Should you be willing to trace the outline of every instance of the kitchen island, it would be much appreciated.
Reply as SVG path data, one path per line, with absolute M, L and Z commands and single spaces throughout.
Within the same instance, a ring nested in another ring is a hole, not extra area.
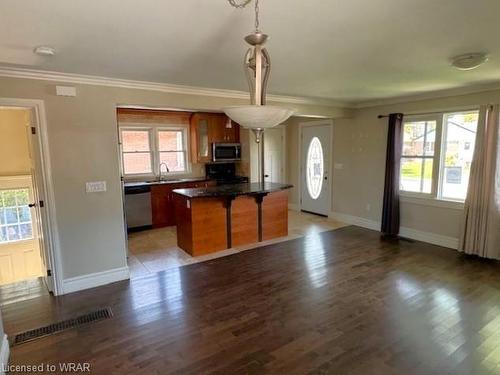
M 177 229 L 177 240 L 178 246 L 193 256 L 206 254 L 238 246 L 254 243 L 288 235 L 288 191 L 293 185 L 273 183 L 248 183 L 241 184 L 188 189 L 173 189 Z

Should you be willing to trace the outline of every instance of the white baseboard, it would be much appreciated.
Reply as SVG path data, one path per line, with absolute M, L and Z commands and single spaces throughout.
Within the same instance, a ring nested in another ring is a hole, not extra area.
M 4 334 L 1 342 L 0 351 L 0 375 L 4 375 L 5 374 L 4 369 L 7 367 L 9 359 L 10 351 L 8 339 L 6 334 Z
M 400 227 L 400 236 L 403 237 L 432 244 L 453 249 L 457 250 L 459 239 L 453 237 L 445 236 L 429 232 L 425 232 L 405 227 Z
M 65 294 L 96 287 L 119 281 L 130 279 L 130 275 L 128 267 L 123 267 L 106 271 L 85 275 L 70 278 L 63 280 L 63 293 Z
M 373 220 L 355 216 L 347 214 L 335 212 L 331 212 L 329 217 L 342 222 L 348 224 L 354 225 L 373 230 L 380 231 L 380 222 L 375 221 Z
M 421 231 L 406 227 L 400 227 L 400 236 L 411 239 L 449 248 L 457 250 L 458 246 L 458 238 L 440 235 L 435 233 Z M 381 222 L 369 219 L 336 212 L 333 212 L 328 216 L 344 223 L 354 225 L 373 230 L 380 231 L 381 226 Z
M 296 211 L 300 211 L 300 206 L 297 204 L 288 204 L 288 209 L 291 210 Z

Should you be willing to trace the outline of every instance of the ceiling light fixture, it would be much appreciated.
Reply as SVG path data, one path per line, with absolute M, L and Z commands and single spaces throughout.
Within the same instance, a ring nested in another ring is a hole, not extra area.
M 488 56 L 484 53 L 469 53 L 457 56 L 456 56 L 451 59 L 451 65 L 460 70 L 471 70 L 476 68 L 488 61 Z
M 264 160 L 263 133 L 264 129 L 273 127 L 279 125 L 291 116 L 295 111 L 289 108 L 266 105 L 266 96 L 267 88 L 271 67 L 270 55 L 263 46 L 270 37 L 260 31 L 259 12 L 259 0 L 255 0 L 255 31 L 243 39 L 251 46 L 246 53 L 244 60 L 244 68 L 250 91 L 250 105 L 239 106 L 223 108 L 224 112 L 233 120 L 245 128 L 251 129 L 255 135 L 255 140 L 259 146 L 259 182 L 264 183 Z M 239 3 L 235 0 L 228 0 L 231 6 L 240 9 L 246 7 L 253 0 L 243 0 Z
M 39 46 L 34 49 L 34 53 L 41 56 L 53 56 L 57 53 L 56 52 L 55 48 L 48 46 Z

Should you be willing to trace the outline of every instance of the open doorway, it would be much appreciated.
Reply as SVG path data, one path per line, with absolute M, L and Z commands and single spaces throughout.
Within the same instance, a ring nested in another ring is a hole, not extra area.
M 43 172 L 40 167 L 41 161 L 38 144 L 36 123 L 34 110 L 28 107 L 0 106 L 0 305 L 29 298 L 53 291 L 52 280 L 45 242 L 44 243 L 46 225 L 41 210 L 44 206 L 44 196 L 41 184 Z

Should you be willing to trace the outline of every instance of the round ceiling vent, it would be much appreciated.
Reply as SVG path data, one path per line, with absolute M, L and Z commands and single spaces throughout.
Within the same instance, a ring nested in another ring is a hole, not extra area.
M 488 56 L 484 53 L 469 53 L 461 55 L 454 57 L 451 61 L 451 65 L 460 70 L 471 70 L 476 68 L 488 61 Z

